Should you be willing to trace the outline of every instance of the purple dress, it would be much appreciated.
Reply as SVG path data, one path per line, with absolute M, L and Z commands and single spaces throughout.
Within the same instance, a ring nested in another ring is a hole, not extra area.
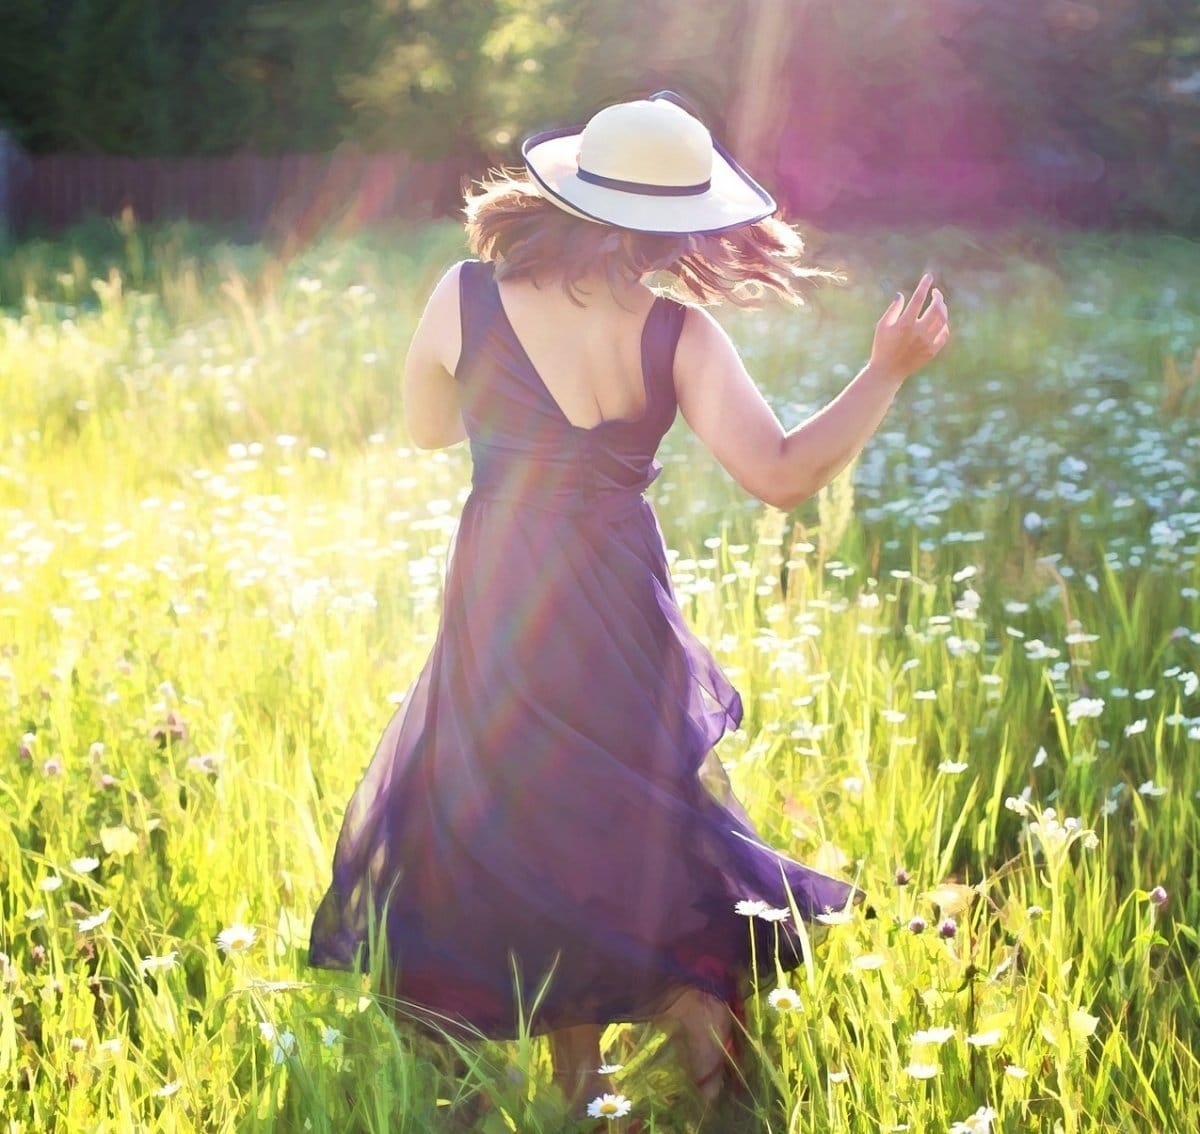
M 743 716 L 739 695 L 683 619 L 672 590 L 661 529 L 643 492 L 661 470 L 654 453 L 677 412 L 671 366 L 686 308 L 660 296 L 650 310 L 641 338 L 645 412 L 587 429 L 570 425 L 533 367 L 506 317 L 489 264 L 470 260 L 461 267 L 462 348 L 456 375 L 473 462 L 472 485 L 449 556 L 442 621 L 430 656 L 388 725 L 347 809 L 333 858 L 332 880 L 312 923 L 308 964 L 348 970 L 369 964 L 368 921 L 387 946 L 388 993 L 441 1025 L 460 1022 L 493 1037 L 514 1036 L 520 1002 L 531 1033 L 586 1023 L 648 1019 L 692 986 L 739 1006 L 755 935 L 760 974 L 771 978 L 774 942 L 784 971 L 800 963 L 800 941 L 788 922 L 775 926 L 734 913 L 740 899 L 787 906 L 784 876 L 804 919 L 861 898 L 861 892 L 765 848 L 730 788 L 713 746 Z M 531 1022 L 527 1013 L 549 977 Z

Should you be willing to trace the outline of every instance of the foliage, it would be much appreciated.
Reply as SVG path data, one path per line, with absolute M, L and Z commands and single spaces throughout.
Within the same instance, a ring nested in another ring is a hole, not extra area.
M 1020 0 L 991 6 L 963 0 L 886 7 L 869 0 L 771 9 L 752 0 L 699 4 L 676 0 L 583 4 L 568 0 L 219 0 L 206 5 L 160 5 L 147 0 L 6 0 L 0 54 L 0 120 L 31 151 L 77 150 L 150 155 L 327 150 L 344 142 L 454 160 L 465 175 L 517 159 L 519 139 L 536 128 L 582 118 L 597 105 L 669 85 L 691 97 L 724 140 L 739 142 L 743 158 L 807 214 L 837 217 L 977 214 L 1025 208 L 1084 223 L 1136 222 L 1190 228 L 1200 225 L 1200 15 L 1191 0 Z M 457 179 L 450 179 L 440 201 L 447 213 L 457 210 Z
M 986 239 L 949 231 L 820 237 L 822 262 L 850 269 L 851 286 L 822 292 L 808 310 L 730 314 L 729 327 L 777 413 L 789 426 L 832 396 L 861 360 L 892 275 L 902 287 L 932 258 L 955 311 L 958 337 L 934 367 L 908 384 L 846 484 L 785 516 L 746 499 L 678 422 L 653 489 L 683 610 L 744 695 L 746 720 L 718 749 L 763 835 L 790 854 L 860 879 L 875 915 L 832 926 L 784 998 L 754 1001 L 747 1023 L 747 1099 L 699 1122 L 661 1036 L 617 1025 L 604 1038 L 618 1087 L 657 1133 L 860 1129 L 977 1130 L 992 1107 L 997 1131 L 1186 1130 L 1200 1093 L 1199 894 L 1200 534 L 1195 245 L 1165 236 L 1082 237 L 1023 230 Z M 307 920 L 322 888 L 342 809 L 394 701 L 425 660 L 437 625 L 445 560 L 469 476 L 465 447 L 420 454 L 403 437 L 396 373 L 424 295 L 462 245 L 457 228 L 305 249 L 285 272 L 269 271 L 264 250 L 205 245 L 196 231 L 147 233 L 128 228 L 7 256 L 0 328 L 0 564 L 0 1115 L 14 1132 L 118 1128 L 434 1132 L 572 1129 L 551 1089 L 542 1041 L 441 1047 L 416 1037 L 373 983 L 304 968 Z

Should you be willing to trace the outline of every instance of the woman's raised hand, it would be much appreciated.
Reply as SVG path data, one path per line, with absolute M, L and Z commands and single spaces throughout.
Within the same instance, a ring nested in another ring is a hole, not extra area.
M 883 314 L 876 326 L 869 365 L 871 370 L 899 384 L 935 357 L 949 339 L 950 333 L 947 308 L 942 293 L 932 286 L 933 276 L 927 272 L 921 279 L 907 305 L 901 292 Z M 930 303 L 922 313 L 927 297 Z

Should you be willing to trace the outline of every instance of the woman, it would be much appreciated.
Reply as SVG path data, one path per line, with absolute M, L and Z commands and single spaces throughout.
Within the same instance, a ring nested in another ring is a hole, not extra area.
M 309 963 L 327 968 L 367 964 L 373 922 L 395 971 L 393 992 L 443 1026 L 462 1023 L 490 1036 L 552 1031 L 557 1079 L 572 1100 L 601 1092 L 599 1034 L 609 1021 L 658 1019 L 679 1028 L 694 1083 L 705 1098 L 719 1092 L 754 949 L 764 976 L 800 962 L 800 937 L 790 919 L 772 925 L 734 909 L 794 909 L 806 921 L 863 895 L 764 846 L 721 772 L 713 745 L 743 716 L 739 695 L 682 618 L 671 587 L 661 529 L 642 492 L 660 471 L 654 452 L 678 412 L 743 489 L 785 510 L 812 496 L 845 466 L 873 434 L 905 379 L 939 352 L 950 335 L 945 301 L 926 275 L 907 302 L 899 294 L 878 320 L 869 361 L 834 401 L 786 432 L 747 373 L 731 341 L 704 308 L 656 294 L 646 281 L 658 272 L 694 301 L 749 303 L 764 290 L 796 302 L 809 276 L 798 235 L 775 215 L 775 202 L 668 92 L 599 111 L 585 126 L 539 134 L 525 142 L 525 172 L 495 177 L 467 202 L 467 231 L 476 259 L 454 265 L 435 287 L 414 334 L 404 373 L 405 417 L 414 444 L 430 450 L 470 440 L 474 476 L 448 563 L 442 623 L 428 661 L 395 714 L 348 808 L 334 856 L 333 882 L 314 919 Z

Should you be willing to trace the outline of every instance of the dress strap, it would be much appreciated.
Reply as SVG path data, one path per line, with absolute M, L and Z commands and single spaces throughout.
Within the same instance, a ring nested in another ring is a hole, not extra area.
M 657 395 L 668 405 L 675 407 L 673 372 L 674 358 L 688 307 L 666 296 L 659 296 L 650 315 L 653 322 L 645 347 L 644 365 L 647 370 L 648 385 L 653 392 L 669 392 L 669 398 L 663 398 L 661 393 Z
M 459 294 L 461 344 L 456 376 L 465 373 L 467 364 L 475 355 L 486 334 L 493 312 L 488 308 L 491 292 L 492 264 L 476 259 L 468 259 L 461 262 L 458 281 Z

